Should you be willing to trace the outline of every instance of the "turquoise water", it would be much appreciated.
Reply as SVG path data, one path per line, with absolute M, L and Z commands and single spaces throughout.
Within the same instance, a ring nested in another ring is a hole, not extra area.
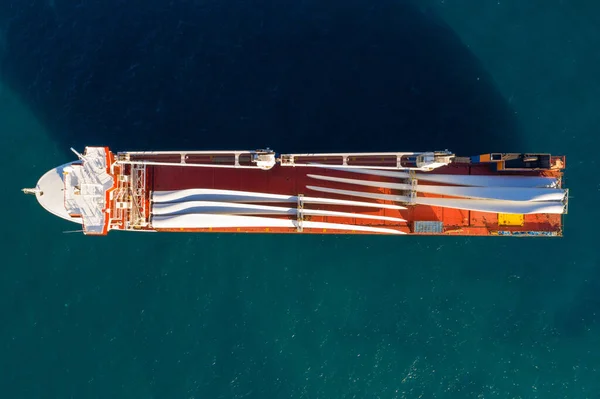
M 444 20 L 477 59 L 514 116 L 517 126 L 505 136 L 489 127 L 490 137 L 465 136 L 455 140 L 465 151 L 477 146 L 511 146 L 518 151 L 545 151 L 567 155 L 567 184 L 572 196 L 563 239 L 522 239 L 306 236 L 110 234 L 102 239 L 61 232 L 75 228 L 45 213 L 31 197 L 24 197 L 18 189 L 32 185 L 45 170 L 72 159 L 65 147 L 97 144 L 107 126 L 111 129 L 108 143 L 125 147 L 139 140 L 131 132 L 146 106 L 155 110 L 136 126 L 143 132 L 164 121 L 163 109 L 177 114 L 175 97 L 158 100 L 125 98 L 139 81 L 164 76 L 144 71 L 123 88 L 121 103 L 86 109 L 75 96 L 69 112 L 63 109 L 60 65 L 78 60 L 53 59 L 50 44 L 40 45 L 46 70 L 51 69 L 56 87 L 52 88 L 40 66 L 29 66 L 27 55 L 36 51 L 16 49 L 10 30 L 18 30 L 6 9 L 0 16 L 0 46 L 6 78 L 0 87 L 0 139 L 5 149 L 5 194 L 1 199 L 5 213 L 3 277 L 0 281 L 1 310 L 0 391 L 6 398 L 335 398 L 591 398 L 599 396 L 598 369 L 600 362 L 598 215 L 592 211 L 600 199 L 600 181 L 596 172 L 600 100 L 598 8 L 554 2 L 481 1 L 473 2 L 435 2 L 422 16 L 424 25 Z M 257 130 L 270 116 L 282 114 L 261 99 L 266 120 L 235 114 L 227 126 L 240 137 L 203 138 L 218 147 L 259 146 Z M 407 119 L 407 129 L 435 130 L 445 113 L 435 105 L 447 101 L 421 86 L 409 88 L 409 93 L 422 92 L 414 112 L 426 108 L 433 121 Z M 183 122 L 170 132 L 157 133 L 135 147 L 175 145 L 167 136 L 176 137 L 183 146 L 200 145 L 177 130 L 192 129 Z M 357 148 L 365 138 L 332 131 L 331 138 L 319 142 L 320 148 Z M 336 26 L 322 9 L 297 8 L 298 21 L 319 19 L 318 31 Z M 76 20 L 76 10 L 56 1 L 41 5 L 38 11 Z M 472 119 L 479 130 L 501 119 L 493 104 Z M 342 112 L 327 102 L 332 120 L 314 113 L 310 124 L 336 127 Z M 386 126 L 399 127 L 397 120 L 377 121 L 357 119 L 364 127 L 373 122 L 374 137 L 383 137 Z M 467 110 L 471 101 L 496 104 L 489 93 L 475 88 L 462 104 Z M 462 67 L 449 65 L 417 78 L 439 79 L 449 86 L 444 70 L 460 71 Z M 454 130 L 468 129 L 471 115 L 455 109 Z M 278 150 L 296 150 L 293 134 L 276 141 Z M 275 141 L 282 125 L 265 125 L 265 135 Z M 291 120 L 313 108 L 292 107 L 286 110 Z M 214 101 L 233 107 L 246 99 L 224 97 Z M 469 87 L 467 75 L 456 75 L 464 78 L 459 89 L 443 86 L 454 94 Z M 272 85 L 264 96 L 274 96 L 287 87 Z M 307 106 L 318 101 L 309 96 L 291 101 Z M 209 118 L 205 130 L 218 133 L 218 122 Z M 42 76 L 37 83 L 25 71 L 29 68 Z M 378 105 L 394 108 L 394 95 Z M 78 50 L 53 49 L 59 54 L 76 54 Z M 410 142 L 416 145 L 433 142 L 432 137 Z M 398 148 L 405 138 L 390 138 Z M 163 28 L 168 41 L 175 31 Z M 441 132 L 439 140 L 453 141 Z M 246 125 L 254 135 L 244 135 Z M 350 82 L 336 82 L 338 89 Z

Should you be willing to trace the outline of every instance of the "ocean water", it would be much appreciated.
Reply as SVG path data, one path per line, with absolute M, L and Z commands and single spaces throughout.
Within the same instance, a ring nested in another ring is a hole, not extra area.
M 595 3 L 555 1 L 366 1 L 172 1 L 3 1 L 0 6 L 0 141 L 5 149 L 3 256 L 0 284 L 0 398 L 592 398 L 600 396 L 600 293 L 598 214 L 593 210 L 600 199 L 600 179 L 596 174 L 600 100 L 599 8 Z M 62 233 L 78 228 L 44 213 L 35 200 L 20 193 L 47 170 L 72 158 L 69 146 L 82 150 L 85 145 L 109 145 L 115 150 L 273 148 L 280 152 L 450 149 L 464 155 L 494 151 L 538 151 L 567 155 L 566 185 L 572 190 L 563 239 L 544 239 L 292 236 L 194 234 L 111 234 L 101 238 Z

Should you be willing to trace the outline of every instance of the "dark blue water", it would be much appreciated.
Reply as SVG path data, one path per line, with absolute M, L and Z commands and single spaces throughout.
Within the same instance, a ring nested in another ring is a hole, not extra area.
M 597 314 L 600 303 L 597 215 L 590 211 L 600 198 L 600 181 L 596 176 L 597 119 L 600 59 L 594 50 L 599 40 L 594 7 L 536 2 L 431 2 L 430 8 L 404 1 L 287 2 L 253 1 L 29 1 L 6 1 L 0 4 L 0 139 L 5 147 L 6 195 L 1 199 L 5 215 L 0 341 L 0 393 L 9 398 L 243 398 L 390 398 L 597 397 L 600 333 Z M 44 171 L 71 158 L 67 148 L 87 145 L 108 145 L 118 150 L 215 149 L 252 149 L 267 146 L 286 152 L 450 149 L 464 155 L 494 151 L 545 151 L 567 155 L 567 185 L 573 191 L 564 239 L 343 237 L 121 234 L 98 238 L 60 233 L 74 227 L 52 217 L 17 189 L 32 185 Z
M 320 1 L 278 2 L 257 0 L 253 1 L 178 1 L 169 3 L 98 1 L 38 3 L 30 6 L 15 2 L 5 13 L 12 16 L 6 36 L 11 46 L 3 64 L 3 74 L 65 148 L 97 143 L 120 149 L 173 148 L 249 148 L 271 146 L 279 151 L 384 150 L 392 148 L 430 148 L 433 139 L 436 147 L 470 152 L 506 146 L 519 137 L 513 112 L 475 56 L 463 45 L 455 33 L 434 13 L 422 11 L 405 1 L 383 0 L 375 6 L 366 0 L 324 3 Z

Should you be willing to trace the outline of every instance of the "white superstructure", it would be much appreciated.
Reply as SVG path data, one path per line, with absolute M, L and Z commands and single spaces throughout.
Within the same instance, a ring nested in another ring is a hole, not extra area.
M 110 164 L 108 150 L 103 147 L 86 147 L 85 156 L 73 150 L 80 160 L 57 167 L 49 171 L 40 178 L 35 189 L 23 189 L 25 193 L 35 194 L 40 204 L 48 211 L 64 219 L 82 224 L 83 229 L 86 234 L 106 235 L 107 223 L 107 200 L 109 191 L 114 185 L 114 179 L 109 170 Z

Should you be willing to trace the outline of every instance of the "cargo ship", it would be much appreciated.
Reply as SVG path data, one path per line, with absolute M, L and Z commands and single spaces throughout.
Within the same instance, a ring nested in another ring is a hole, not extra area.
M 81 225 L 80 231 L 87 235 L 105 235 L 110 231 L 272 233 L 311 234 L 370 234 L 389 235 L 559 237 L 563 235 L 563 215 L 567 214 L 569 193 L 563 186 L 563 175 L 566 165 L 566 157 L 540 153 L 491 153 L 472 156 L 458 156 L 449 151 L 278 154 L 270 149 L 239 151 L 208 151 L 112 152 L 108 147 L 86 147 L 82 154 L 71 148 L 77 158 L 73 161 L 50 170 L 39 179 L 35 188 L 22 189 L 25 193 L 34 195 L 44 209 L 58 217 Z

